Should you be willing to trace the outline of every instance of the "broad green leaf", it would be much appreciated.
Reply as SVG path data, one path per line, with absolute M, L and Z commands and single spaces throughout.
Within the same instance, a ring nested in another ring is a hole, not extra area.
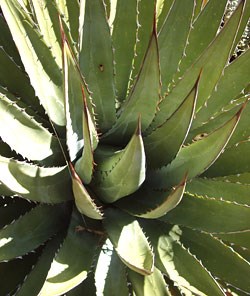
M 147 159 L 147 164 L 149 168 L 159 168 L 166 165 L 172 161 L 178 152 L 182 145 L 187 135 L 193 118 L 195 107 L 196 100 L 197 94 L 198 81 L 187 97 L 184 101 L 172 116 L 163 124 L 154 130 L 148 136 L 144 137 L 145 150 Z
M 43 250 L 41 255 L 36 263 L 33 267 L 31 271 L 26 277 L 23 283 L 16 293 L 17 296 L 37 296 L 43 285 L 46 278 L 55 254 L 59 248 L 62 238 L 59 236 L 57 236 L 50 241 L 49 241 Z
M 115 153 L 110 157 L 102 156 L 99 162 L 96 158 L 97 165 L 96 172 L 94 176 L 93 189 L 104 202 L 110 203 L 119 199 L 136 191 L 141 185 L 144 182 L 146 174 L 146 163 L 144 147 L 140 127 L 140 121 L 135 133 L 126 147 L 122 150 Z
M 177 225 L 173 226 L 165 226 L 159 222 L 152 223 L 143 223 L 143 226 L 153 246 L 155 253 L 155 266 L 169 277 L 180 289 L 185 295 L 224 295 L 224 294 L 215 280 L 212 276 L 197 259 L 194 252 L 191 252 L 181 244 L 182 235 L 182 231 Z
M 62 61 L 61 40 L 60 29 L 58 16 L 58 12 L 55 4 L 50 0 L 41 0 L 37 1 L 32 1 L 32 5 L 39 29 L 47 46 L 51 48 L 52 53 L 59 68 L 62 68 Z
M 83 132 L 81 123 L 83 119 L 83 102 L 82 91 L 81 78 L 77 68 L 77 66 L 73 57 L 67 41 L 65 38 L 63 42 L 63 63 L 64 85 L 65 111 L 66 113 L 66 126 L 67 144 L 71 161 L 74 161 L 78 153 L 83 146 Z M 63 34 L 63 39 L 65 37 L 64 32 Z
M 223 76 L 220 79 L 216 88 L 212 93 L 208 101 L 206 106 L 201 109 L 196 116 L 196 117 L 192 126 L 192 129 L 195 129 L 203 123 L 208 121 L 212 117 L 222 110 L 230 101 L 236 98 L 239 94 L 249 83 L 250 54 L 250 49 L 249 49 L 237 58 L 225 68 Z
M 20 6 L 16 0 L 5 1 L 1 0 L 0 3 L 11 32 L 23 62 L 25 69 L 29 76 L 36 93 L 52 121 L 58 126 L 65 126 L 65 121 L 64 108 L 62 90 L 62 79 L 60 71 L 54 59 L 50 50 L 44 42 L 42 37 L 38 31 L 29 16 Z
M 128 276 L 134 290 L 137 296 L 143 296 L 147 295 L 154 296 L 166 296 L 173 295 L 169 292 L 162 274 L 161 273 L 157 268 L 154 268 L 154 270 L 152 274 L 147 276 L 144 276 L 135 272 L 131 270 L 128 271 Z
M 1 205 L 0 210 L 0 228 L 2 228 L 26 213 L 28 211 L 35 205 L 23 199 L 16 197 L 11 199 L 11 202 Z
M 194 84 L 201 70 L 202 70 L 202 75 L 199 84 L 198 95 L 196 107 L 197 112 L 202 107 L 207 100 L 218 81 L 222 73 L 225 66 L 228 61 L 235 35 L 238 29 L 244 7 L 244 1 L 242 1 L 232 16 L 220 32 L 209 46 L 200 56 L 188 69 L 185 73 L 182 79 L 180 79 L 170 94 L 166 96 L 159 106 L 160 110 L 155 118 L 153 126 L 157 126 L 163 123 L 166 119 L 170 117 L 187 95 Z
M 119 116 L 115 124 L 110 131 L 103 136 L 103 140 L 110 143 L 120 145 L 127 143 L 136 127 L 138 115 L 141 115 L 142 131 L 145 131 L 148 127 L 153 119 L 160 99 L 160 80 L 159 59 L 156 29 L 154 28 L 145 57 L 144 58 L 143 63 L 134 85 L 127 99 L 119 110 Z
M 84 184 L 89 184 L 91 181 L 94 168 L 94 159 L 93 152 L 96 148 L 98 144 L 98 135 L 94 124 L 92 120 L 87 106 L 86 99 L 83 92 L 83 99 L 84 103 L 83 108 L 82 125 L 84 144 L 82 155 L 77 161 L 75 165 L 76 171 L 80 177 L 83 181 Z
M 27 273 L 29 273 L 36 262 L 38 254 L 35 252 L 24 256 L 21 258 L 14 259 L 7 262 L 1 262 L 0 265 L 0 279 L 1 277 L 0 294 L 3 295 L 15 295 L 12 293 L 15 293 L 24 280 Z
M 182 233 L 181 240 L 186 247 L 197 256 L 211 273 L 222 280 L 249 293 L 250 291 L 250 284 L 249 280 L 250 274 L 250 264 L 241 257 L 229 247 L 224 244 L 219 240 L 215 238 L 211 235 L 194 231 L 190 229 L 182 228 Z
M 126 296 L 130 293 L 128 293 L 127 278 L 127 273 L 124 265 L 116 253 L 116 252 L 113 251 L 111 256 L 111 260 L 107 275 L 106 277 L 103 295 L 115 296 L 119 295 L 122 296 Z
M 90 272 L 85 280 L 77 286 L 69 291 L 66 295 L 69 296 L 75 296 L 92 295 L 97 295 L 96 292 L 95 280 L 93 272 Z
M 181 1 L 175 0 L 170 10 L 158 35 L 159 45 L 159 51 L 161 71 L 162 87 L 162 93 L 166 93 L 168 86 L 172 81 L 173 76 L 177 70 L 185 48 L 188 36 L 190 30 L 192 17 L 193 15 L 194 1 L 192 0 Z M 181 27 L 181 30 L 178 29 Z
M 50 164 L 55 165 L 61 164 L 64 162 L 60 146 L 58 140 L 45 128 L 36 119 L 36 114 L 25 105 L 15 100 L 17 99 L 7 92 L 2 92 L 0 87 L 0 135 L 3 141 L 4 141 L 13 149 L 24 157 L 30 160 L 43 161 L 49 162 Z M 24 138 L 25 140 L 25 146 L 24 143 Z
M 249 216 L 250 214 L 250 207 L 232 202 L 221 200 L 217 200 L 213 198 L 202 197 L 186 194 L 184 194 L 181 202 L 176 208 L 171 211 L 165 216 L 160 218 L 160 220 L 173 224 L 177 224 L 185 226 L 193 229 L 205 231 L 215 233 L 226 232 L 224 233 L 233 232 L 244 231 L 249 230 L 250 224 Z
M 215 234 L 215 236 L 224 241 L 228 243 L 233 244 L 250 249 L 250 231 L 248 230 L 249 231 L 231 233 L 223 234 L 224 233 Z
M 250 187 L 249 185 L 240 184 L 227 181 L 226 178 L 223 182 L 222 180 L 210 179 L 196 178 L 187 185 L 186 191 L 190 194 L 194 194 L 205 197 L 214 198 L 218 200 L 222 199 L 226 201 L 226 200 L 240 204 L 250 205 L 249 193 Z
M 200 0 L 196 2 L 195 13 L 197 17 L 196 19 L 194 14 L 194 19 L 190 33 L 188 39 L 188 43 L 185 49 L 185 54 L 180 64 L 180 72 L 176 74 L 181 77 L 187 68 L 188 69 L 203 52 L 209 45 L 212 42 L 219 30 L 227 2 L 227 0 L 223 0 L 219 1 L 215 0 L 209 0 L 204 7 L 204 0 Z M 197 15 L 197 11 L 199 8 L 203 8 L 198 15 Z
M 151 219 L 155 219 L 160 217 L 166 214 L 177 206 L 180 202 L 182 198 L 185 188 L 186 182 L 185 177 L 180 184 L 170 191 L 158 190 L 145 186 L 141 188 L 136 192 L 130 196 L 122 199 L 116 203 L 116 205 L 133 216 L 137 216 L 143 218 Z
M 77 0 L 56 0 L 57 5 L 59 10 L 65 21 L 69 29 L 69 31 L 74 42 L 77 42 L 78 40 L 79 19 L 79 14 L 80 10 L 79 1 Z
M 160 31 L 170 10 L 175 0 L 171 0 L 167 1 L 163 0 L 158 0 L 156 1 L 157 23 L 157 28 L 158 32 Z
M 123 262 L 125 264 L 131 269 L 143 275 L 150 275 L 153 271 L 154 258 L 152 250 L 149 243 L 140 226 L 137 220 L 136 220 L 131 216 L 117 209 L 108 208 L 105 212 L 105 218 L 103 222 L 108 235 L 118 255 Z
M 73 199 L 72 198 L 72 193 L 70 189 L 70 175 L 67 166 L 59 167 L 55 167 L 47 168 L 18 161 L 0 156 L 0 181 L 2 184 L 0 188 L 3 186 L 12 191 L 13 193 L 33 201 L 37 201 L 47 203 L 57 203 Z
M 124 101 L 127 95 L 127 91 L 134 54 L 134 48 L 136 40 L 137 18 L 137 0 L 118 0 L 116 5 L 115 18 L 111 25 L 113 28 L 112 33 L 112 37 L 114 50 L 115 72 L 115 77 L 117 94 L 117 98 L 120 102 Z
M 89 193 L 84 186 L 81 180 L 77 174 L 73 167 L 70 163 L 70 167 L 72 176 L 72 185 L 74 196 L 76 206 L 80 213 L 81 213 L 93 219 L 97 219 L 99 220 L 103 218 L 100 209 L 96 206 L 95 202 L 92 198 Z
M 39 294 L 41 296 L 54 295 L 52 296 L 61 295 L 74 288 L 87 278 L 87 275 L 91 268 L 92 262 L 100 239 L 97 235 L 87 232 L 77 232 L 76 227 L 82 224 L 82 218 L 75 210 L 73 213 L 67 235 L 61 247 L 57 253 L 52 263 L 46 280 Z
M 182 148 L 177 155 L 177 157 L 167 166 L 155 171 L 151 171 L 150 176 L 150 182 L 154 187 L 163 188 L 174 186 L 180 182 L 183 175 L 187 172 L 189 180 L 200 174 L 206 170 L 219 156 L 222 151 L 228 142 L 239 120 L 242 109 L 237 112 L 237 114 L 222 126 L 204 138 L 199 141 L 195 142 L 188 146 Z
M 17 220 L 15 222 L 0 230 L 0 261 L 8 260 L 25 254 L 33 250 L 42 244 L 66 225 L 64 224 L 65 218 L 65 213 L 63 207 L 59 206 L 40 205 L 36 207 Z
M 221 177 L 216 177 L 216 181 L 217 180 L 228 182 L 236 183 L 244 185 L 250 185 L 250 172 L 245 172 L 245 173 L 233 175 L 229 175 Z
M 107 131 L 115 122 L 115 91 L 114 76 L 113 53 L 110 32 L 106 17 L 104 5 L 102 0 L 93 1 L 91 0 L 81 1 L 80 26 L 80 49 L 79 58 L 81 71 L 86 80 L 89 88 L 92 93 L 93 102 L 95 106 L 95 111 L 98 115 L 97 122 L 98 120 L 98 127 L 101 132 Z
M 250 141 L 248 140 L 236 144 L 235 146 L 230 147 L 227 149 L 225 151 L 215 163 L 206 171 L 204 175 L 210 177 L 224 176 L 229 175 L 238 174 L 250 171 L 250 155 L 249 151 L 250 147 Z

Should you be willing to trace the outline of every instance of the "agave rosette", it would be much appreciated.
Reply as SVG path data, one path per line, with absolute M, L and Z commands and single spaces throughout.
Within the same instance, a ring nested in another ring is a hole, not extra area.
M 4 17 L 0 16 L 0 196 L 0 263 L 1 295 L 95 295 L 99 287 L 96 270 L 102 268 L 103 245 L 111 244 L 105 284 L 101 289 L 104 295 L 201 295 L 228 295 L 229 291 L 239 295 L 250 294 L 249 269 L 250 223 L 249 193 L 250 179 L 249 137 L 250 133 L 250 107 L 247 103 L 249 92 L 250 49 L 232 61 L 230 59 L 249 19 L 250 1 L 241 1 L 229 20 L 221 25 L 227 1 L 223 0 L 198 1 L 96 0 L 44 0 L 38 1 L 16 0 L 0 0 Z

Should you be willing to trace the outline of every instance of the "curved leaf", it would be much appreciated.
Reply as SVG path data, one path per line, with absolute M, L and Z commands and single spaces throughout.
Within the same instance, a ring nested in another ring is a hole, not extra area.
M 143 142 L 142 139 L 140 127 L 140 123 L 139 121 L 137 129 L 135 133 L 126 147 L 122 150 L 115 153 L 111 156 L 107 158 L 105 155 L 100 155 L 100 163 L 97 159 L 97 169 L 96 173 L 94 177 L 94 182 L 92 186 L 93 189 L 104 202 L 110 203 L 115 201 L 119 199 L 136 191 L 141 185 L 145 181 L 146 167 L 146 162 Z
M 88 192 L 82 183 L 81 179 L 79 177 L 71 164 L 70 163 L 70 167 L 72 176 L 72 183 L 75 202 L 76 205 L 79 212 L 93 219 L 97 219 L 99 220 L 103 218 L 102 215 L 101 211 L 99 209 L 96 205 L 94 200 L 93 200 Z
M 136 193 L 122 199 L 117 202 L 116 205 L 130 214 L 138 217 L 150 219 L 155 219 L 160 217 L 166 214 L 177 206 L 180 202 L 182 198 L 185 189 L 186 181 L 185 177 L 183 181 L 170 192 L 158 190 L 154 190 L 145 186 L 138 190 Z
M 125 264 L 131 269 L 143 275 L 150 275 L 153 271 L 154 258 L 153 253 L 148 241 L 141 228 L 137 220 L 121 211 L 117 209 L 108 208 L 105 212 L 104 226 L 111 241 L 118 255 L 123 262 Z
M 52 263 L 46 280 L 39 294 L 40 296 L 55 295 L 61 295 L 74 288 L 87 278 L 87 275 L 91 268 L 92 262 L 100 239 L 97 235 L 87 232 L 82 232 L 80 233 L 76 231 L 76 227 L 82 224 L 81 216 L 74 210 L 71 220 L 67 235 L 61 247 L 57 253 Z
M 151 171 L 150 176 L 150 182 L 152 186 L 160 188 L 164 188 L 173 186 L 179 183 L 183 175 L 188 171 L 188 179 L 191 179 L 200 174 L 208 168 L 218 157 L 228 142 L 239 120 L 242 109 L 232 118 L 221 127 L 214 131 L 206 137 L 199 141 L 195 142 L 188 146 L 182 148 L 174 160 L 167 166 L 155 171 Z
M 42 244 L 65 226 L 63 221 L 65 220 L 63 207 L 58 206 L 40 205 L 33 209 L 29 212 L 15 221 L 15 222 L 0 230 L 0 261 L 12 259 L 18 256 L 23 255 L 33 250 Z
M 18 161 L 0 156 L 0 181 L 2 184 L 0 187 L 6 188 L 13 193 L 33 201 L 37 201 L 47 203 L 58 203 L 72 199 L 72 192 L 70 189 L 70 175 L 67 166 L 46 168 Z

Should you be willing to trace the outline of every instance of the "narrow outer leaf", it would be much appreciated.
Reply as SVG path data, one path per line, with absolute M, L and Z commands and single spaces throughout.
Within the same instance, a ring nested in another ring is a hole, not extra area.
M 30 200 L 42 202 L 47 203 L 57 203 L 69 200 L 72 198 L 72 192 L 70 189 L 70 177 L 67 166 L 46 168 L 6 158 L 0 156 L 0 182 L 14 193 Z
M 208 168 L 218 157 L 223 149 L 226 145 L 230 138 L 239 120 L 241 113 L 243 109 L 241 108 L 239 112 L 231 119 L 225 124 L 201 140 L 194 143 L 188 146 L 182 148 L 177 156 L 170 165 L 157 171 L 152 171 L 151 174 L 153 181 L 151 184 L 156 187 L 164 188 L 173 186 L 179 182 L 181 177 L 188 171 L 188 179 L 191 179 L 200 174 Z
M 93 219 L 98 219 L 98 220 L 102 219 L 102 214 L 98 208 L 97 207 L 95 203 L 82 183 L 81 179 L 79 177 L 73 167 L 70 163 L 70 167 L 72 176 L 72 182 L 73 190 L 75 201 L 75 203 L 79 212 Z
M 145 149 L 146 153 L 147 161 L 149 168 L 159 168 L 166 165 L 172 161 L 178 152 L 184 141 L 188 133 L 194 114 L 197 95 L 198 80 L 195 85 L 184 101 L 171 117 L 167 121 L 157 128 L 150 134 L 144 138 Z
M 34 88 L 37 95 L 52 121 L 59 126 L 65 126 L 65 121 L 64 108 L 62 92 L 62 79 L 60 70 L 54 60 L 50 50 L 44 42 L 37 30 L 34 29 L 34 25 L 29 17 L 20 7 L 20 6 L 16 0 L 5 1 L 1 0 L 0 3 L 11 32 L 23 62 L 26 71 L 31 79 L 31 83 Z
M 136 191 L 141 185 L 144 182 L 146 174 L 146 162 L 143 142 L 141 134 L 140 125 L 140 121 L 135 133 L 128 144 L 125 149 L 119 152 L 108 158 L 105 157 L 99 164 L 97 161 L 97 170 L 99 170 L 94 181 L 93 189 L 103 201 L 110 203 L 115 201 L 119 199 Z M 110 170 L 104 169 L 110 166 Z
M 85 78 L 91 92 L 93 92 L 93 101 L 95 105 L 95 110 L 98 115 L 98 127 L 103 132 L 109 129 L 115 121 L 115 92 L 114 77 L 113 54 L 110 32 L 107 21 L 104 5 L 102 0 L 98 0 L 94 1 L 90 0 L 81 1 L 80 30 L 80 51 L 79 56 L 81 72 Z
M 0 231 L 0 261 L 12 259 L 18 256 L 23 255 L 33 250 L 39 246 L 64 227 L 65 213 L 62 207 L 56 206 L 40 205 L 33 209 L 29 212 L 17 220 Z
M 154 27 L 147 51 L 143 61 L 142 66 L 138 75 L 135 83 L 127 99 L 119 111 L 119 116 L 115 124 L 110 131 L 103 136 L 103 140 L 106 142 L 111 142 L 114 144 L 121 145 L 128 142 L 135 128 L 136 128 L 138 115 L 142 115 L 141 119 L 142 131 L 143 131 L 149 126 L 155 115 L 156 109 L 160 99 L 159 90 L 160 92 L 160 82 L 159 59 L 156 30 Z
M 53 296 L 61 295 L 74 288 L 87 278 L 87 275 L 90 270 L 97 246 L 100 239 L 97 235 L 87 232 L 82 232 L 80 233 L 76 231 L 76 227 L 82 223 L 82 217 L 75 211 L 73 211 L 72 217 L 66 238 L 53 261 L 46 280 L 39 294 L 40 296 L 55 295 Z
M 117 209 L 108 208 L 105 212 L 104 226 L 112 243 L 113 244 L 118 255 L 123 262 L 125 264 L 131 269 L 143 275 L 148 275 L 153 272 L 154 258 L 151 248 L 138 222 L 132 217 Z

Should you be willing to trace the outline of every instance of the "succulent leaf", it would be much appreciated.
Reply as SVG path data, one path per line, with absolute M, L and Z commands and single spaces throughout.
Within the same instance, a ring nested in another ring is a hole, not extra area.
M 114 76 L 113 53 L 110 32 L 107 21 L 104 5 L 102 0 L 93 1 L 91 0 L 85 0 L 81 2 L 80 29 L 80 45 L 79 59 L 81 71 L 86 80 L 89 88 L 92 93 L 93 102 L 95 106 L 95 111 L 98 115 L 97 121 L 98 127 L 101 132 L 107 131 L 114 123 L 116 118 L 115 113 L 115 93 Z
M 125 265 L 126 265 L 131 269 L 143 275 L 150 275 L 153 271 L 154 256 L 151 248 L 148 241 L 141 228 L 137 220 L 131 216 L 121 211 L 110 208 L 105 211 L 104 226 L 111 241 L 118 255 Z
M 0 191 L 2 186 L 10 190 L 15 194 L 27 199 L 34 201 L 38 201 L 46 203 L 60 203 L 72 199 L 72 195 L 70 187 L 70 177 L 67 166 L 46 168 L 18 161 L 0 156 L 0 180 L 1 184 Z
M 61 222 L 65 213 L 61 205 L 58 206 L 42 205 L 36 207 L 17 220 L 13 223 L 0 230 L 0 261 L 12 259 L 25 254 L 31 251 L 41 245 L 53 235 L 59 231 L 64 227 L 64 223 Z
M 98 162 L 97 160 L 97 173 L 94 177 L 94 182 L 92 187 L 95 192 L 99 195 L 101 200 L 105 202 L 110 203 L 115 201 L 136 191 L 141 185 L 144 182 L 146 173 L 146 163 L 144 147 L 142 138 L 141 134 L 140 119 L 139 117 L 138 126 L 135 132 L 127 146 L 122 150 L 114 153 L 112 156 L 103 158 Z
M 75 210 L 72 215 L 72 216 L 67 235 L 61 247 L 57 253 L 52 263 L 45 282 L 39 294 L 39 295 L 43 296 L 47 296 L 48 294 L 57 295 L 61 295 L 65 293 L 81 283 L 87 276 L 88 273 L 91 268 L 92 261 L 100 238 L 94 234 L 87 232 L 77 232 L 76 227 L 81 224 L 82 224 L 82 220 L 79 214 Z M 78 264 L 80 259 L 82 263 L 81 265 Z M 70 255 L 74 253 L 74 256 Z

